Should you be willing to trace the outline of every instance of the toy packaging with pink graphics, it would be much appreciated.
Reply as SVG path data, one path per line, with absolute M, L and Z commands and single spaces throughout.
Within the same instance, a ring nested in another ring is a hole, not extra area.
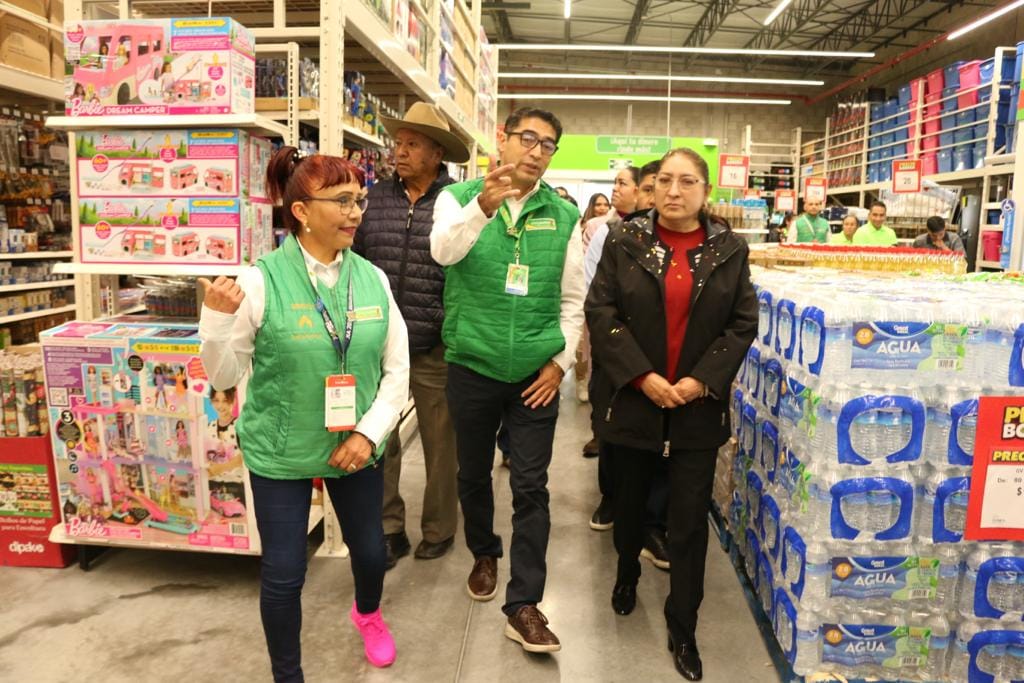
M 254 39 L 250 31 L 228 17 L 198 17 L 125 21 L 101 20 L 66 23 L 64 36 L 65 64 L 64 85 L 66 114 L 70 116 L 135 115 L 251 114 L 254 110 L 255 84 Z
M 60 540 L 251 554 L 259 553 L 259 541 L 250 504 L 251 492 L 234 429 L 239 410 L 237 389 L 212 390 L 200 360 L 198 330 L 194 325 L 144 321 L 135 323 L 101 322 L 71 322 L 42 333 L 41 339 L 62 519 Z
M 81 259 L 83 263 L 237 264 L 250 263 L 272 248 L 272 207 L 266 196 L 265 172 L 272 149 L 270 142 L 238 129 L 154 130 L 83 132 L 76 137 L 76 153 Z

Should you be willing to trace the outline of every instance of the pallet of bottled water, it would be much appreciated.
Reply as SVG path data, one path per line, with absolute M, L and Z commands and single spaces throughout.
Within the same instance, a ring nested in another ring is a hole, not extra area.
M 1024 544 L 979 544 L 963 542 L 979 397 L 985 395 L 1024 395 L 1024 292 L 1019 285 L 910 279 L 870 280 L 813 271 L 784 274 L 766 271 L 755 276 L 760 307 L 758 337 L 737 377 L 731 410 L 738 447 L 732 474 L 735 487 L 727 513 L 750 580 L 796 674 L 824 672 L 855 678 L 872 677 L 884 680 L 1023 681 L 1024 640 Z

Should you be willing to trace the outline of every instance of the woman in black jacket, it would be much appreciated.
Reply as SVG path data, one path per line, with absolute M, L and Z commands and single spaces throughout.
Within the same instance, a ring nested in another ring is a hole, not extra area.
M 729 438 L 728 400 L 730 385 L 756 333 L 758 308 L 749 273 L 747 245 L 723 220 L 708 216 L 706 205 L 710 189 L 707 164 L 693 150 L 675 149 L 663 158 L 655 183 L 655 210 L 610 232 L 585 307 L 597 369 L 592 394 L 595 433 L 611 453 L 616 480 L 614 541 L 620 559 L 611 605 L 618 614 L 629 614 L 635 607 L 645 503 L 658 458 L 669 457 L 670 498 L 668 524 L 671 589 L 664 607 L 676 669 L 688 680 L 701 680 L 702 668 L 695 637 L 697 612 L 702 599 L 709 510 L 717 449 Z

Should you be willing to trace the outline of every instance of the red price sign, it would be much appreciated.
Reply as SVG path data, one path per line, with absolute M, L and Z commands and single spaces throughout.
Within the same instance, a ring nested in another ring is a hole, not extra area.
M 796 190 L 788 190 L 780 189 L 775 191 L 775 211 L 796 213 L 797 199 Z
M 922 164 L 921 160 L 894 160 L 892 163 L 892 191 L 895 193 L 915 193 L 920 191 L 921 187 Z
M 995 541 L 1024 541 L 1024 397 L 981 397 L 979 403 L 972 474 L 964 539 Z
M 818 201 L 825 202 L 827 197 L 827 179 L 823 178 L 806 178 L 804 185 L 804 201 Z
M 719 172 L 718 185 L 721 188 L 740 189 L 747 189 L 750 161 L 748 156 L 736 155 L 720 154 L 719 159 Z
M 749 188 L 744 191 L 743 199 L 761 199 L 761 190 Z

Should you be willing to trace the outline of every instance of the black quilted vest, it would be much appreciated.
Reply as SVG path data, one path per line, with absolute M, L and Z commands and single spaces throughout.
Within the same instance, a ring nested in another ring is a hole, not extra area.
M 430 234 L 432 229 L 434 201 L 441 189 L 454 182 L 442 166 L 435 181 L 415 204 L 411 206 L 399 177 L 375 183 L 368 192 L 369 205 L 355 239 L 354 250 L 386 273 L 399 308 L 408 327 L 410 352 L 426 352 L 441 343 L 441 331 L 444 318 L 443 294 L 445 279 L 443 268 L 434 261 L 430 252 Z

